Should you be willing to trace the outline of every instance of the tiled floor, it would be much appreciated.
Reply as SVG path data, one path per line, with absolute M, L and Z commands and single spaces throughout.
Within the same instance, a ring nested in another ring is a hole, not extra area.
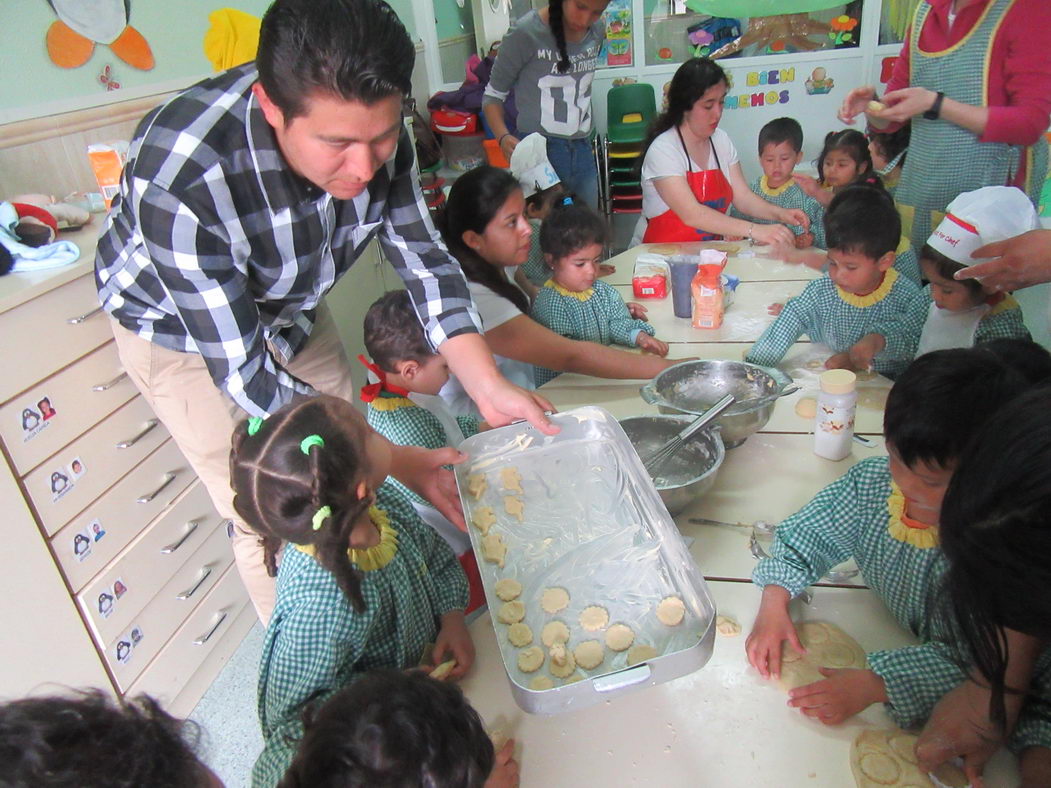
M 257 622 L 191 714 L 191 718 L 202 727 L 201 753 L 205 761 L 229 788 L 241 788 L 248 785 L 252 766 L 262 748 L 256 705 L 256 692 L 260 657 L 265 629 Z

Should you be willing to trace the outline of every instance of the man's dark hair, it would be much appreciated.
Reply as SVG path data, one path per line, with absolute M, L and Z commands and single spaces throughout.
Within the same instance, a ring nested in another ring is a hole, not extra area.
M 803 133 L 802 128 L 798 121 L 789 117 L 782 117 L 773 120 L 764 125 L 760 131 L 758 139 L 758 151 L 761 156 L 767 144 L 776 145 L 787 142 L 791 145 L 792 150 L 798 153 L 803 149 Z
M 388 373 L 394 373 L 397 362 L 412 361 L 423 363 L 435 353 L 428 343 L 425 333 L 407 291 L 388 291 L 370 306 L 365 316 L 363 342 L 367 353 L 378 367 Z
M 403 96 L 410 94 L 415 48 L 404 26 L 390 6 L 380 0 L 275 0 L 263 17 L 256 61 L 260 83 L 270 99 L 284 115 L 286 123 L 306 112 L 306 99 L 316 93 L 369 104 L 394 95 Z
M 827 248 L 861 254 L 876 261 L 887 253 L 896 251 L 901 239 L 901 219 L 892 199 L 883 188 L 870 185 L 852 185 L 841 191 L 832 199 L 824 218 Z

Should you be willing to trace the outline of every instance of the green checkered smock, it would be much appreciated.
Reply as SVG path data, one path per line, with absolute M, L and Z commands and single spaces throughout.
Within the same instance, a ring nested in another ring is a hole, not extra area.
M 778 189 L 770 189 L 767 185 L 766 175 L 763 175 L 749 183 L 750 190 L 766 201 L 787 209 L 800 209 L 808 216 L 810 223 L 810 231 L 814 236 L 813 247 L 827 249 L 824 228 L 824 207 L 816 200 L 808 195 L 793 181 Z M 732 207 L 731 215 L 759 224 L 769 224 L 778 223 L 774 220 L 753 218 Z M 802 235 L 805 231 L 802 225 L 789 226 L 795 235 Z
M 919 288 L 892 269 L 886 273 L 883 283 L 874 293 L 861 297 L 843 293 L 826 274 L 810 282 L 801 294 L 788 300 L 781 313 L 750 349 L 745 360 L 763 366 L 776 366 L 788 350 L 804 333 L 814 342 L 825 344 L 835 353 L 845 352 L 868 333 L 880 333 L 886 337 L 886 349 L 874 358 L 875 371 L 892 375 L 900 373 L 911 359 L 908 353 L 908 337 L 903 334 L 903 323 L 894 319 L 905 311 Z M 866 305 L 860 306 L 847 300 Z
M 776 530 L 770 558 L 758 562 L 752 576 L 757 586 L 779 585 L 795 596 L 823 576 L 832 567 L 853 557 L 870 588 L 880 597 L 897 621 L 922 641 L 920 645 L 872 652 L 868 656 L 869 667 L 884 680 L 889 701 L 886 708 L 898 725 L 909 729 L 923 724 L 940 698 L 966 678 L 932 617 L 941 578 L 948 565 L 939 547 L 923 549 L 893 537 L 889 529 L 891 481 L 887 457 L 864 459 L 818 493 L 806 506 L 782 522 Z M 1029 703 L 1015 734 L 1014 746 L 1051 742 L 1051 722 L 1041 716 L 1039 704 Z M 1035 688 L 1051 700 L 1051 650 L 1046 650 L 1038 664 Z M 864 628 L 865 622 L 857 621 L 856 628 Z
M 597 280 L 589 291 L 582 293 L 570 293 L 557 286 L 552 279 L 540 289 L 531 311 L 532 318 L 556 333 L 571 339 L 609 345 L 616 344 L 634 348 L 638 334 L 643 331 L 651 336 L 655 334 L 654 327 L 645 321 L 632 318 L 623 299 L 613 286 Z M 556 377 L 560 373 L 537 366 L 534 373 L 536 386 L 540 386 Z
M 529 219 L 532 230 L 529 254 L 527 260 L 521 267 L 522 272 L 533 285 L 540 287 L 551 277 L 551 269 L 546 265 L 540 245 L 540 230 L 542 223 L 539 219 Z
M 923 280 L 917 252 L 907 240 L 903 238 L 902 243 L 897 252 L 894 267 L 900 274 L 907 278 L 919 288 L 923 286 Z
M 441 615 L 465 608 L 468 600 L 468 582 L 453 552 L 435 531 L 422 523 L 410 504 L 386 483 L 377 492 L 375 506 L 387 513 L 398 540 L 397 553 L 385 567 L 364 573 L 361 587 L 367 610 L 356 614 L 332 574 L 312 557 L 290 545 L 285 550 L 278 575 L 276 605 L 265 636 L 258 688 L 258 711 L 265 746 L 252 771 L 252 788 L 271 788 L 281 779 L 292 759 L 302 730 L 300 715 L 305 702 L 325 699 L 370 669 L 382 668 L 407 669 L 418 665 L 426 646 L 437 639 Z

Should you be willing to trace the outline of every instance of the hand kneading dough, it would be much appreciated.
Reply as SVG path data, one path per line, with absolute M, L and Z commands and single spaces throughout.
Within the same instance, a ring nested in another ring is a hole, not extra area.
M 716 625 L 717 631 L 720 635 L 729 636 L 736 636 L 740 634 L 742 630 L 740 624 L 733 619 L 725 616 L 719 615 L 716 619 Z
M 608 624 L 609 618 L 608 612 L 604 607 L 598 606 L 588 606 L 582 612 L 580 616 L 580 623 L 583 628 L 588 631 L 595 631 L 603 628 Z
M 568 591 L 566 589 L 557 587 L 546 588 L 542 594 L 541 601 L 541 606 L 544 611 L 550 614 L 556 613 L 568 606 L 570 598 Z
M 508 639 L 510 643 L 516 647 L 522 647 L 527 646 L 532 643 L 533 637 L 532 631 L 529 626 L 523 623 L 512 623 L 508 630 Z
M 491 526 L 495 523 L 497 518 L 491 507 L 483 506 L 474 511 L 472 517 L 472 524 L 482 532 L 483 536 L 487 535 Z
M 817 407 L 816 398 L 812 397 L 805 397 L 798 400 L 795 406 L 795 413 L 802 418 L 807 419 L 815 419 Z
M 627 659 L 627 664 L 631 666 L 657 657 L 658 653 L 654 647 L 644 644 L 636 644 L 628 650 Z
M 805 622 L 797 628 L 800 639 L 807 651 L 805 655 L 799 655 L 787 641 L 782 642 L 781 674 L 779 681 L 781 688 L 786 691 L 825 679 L 818 668 L 852 668 L 863 669 L 866 665 L 866 654 L 856 641 L 836 626 L 825 622 Z
M 531 673 L 536 671 L 543 665 L 545 658 L 544 652 L 538 646 L 532 646 L 520 652 L 518 658 L 518 666 L 521 671 L 525 673 Z
M 502 536 L 498 533 L 484 535 L 482 542 L 482 547 L 483 555 L 486 561 L 497 564 L 500 568 L 504 568 L 505 559 L 507 548 L 503 543 Z
M 520 622 L 524 618 L 525 612 L 525 608 L 523 603 L 519 601 L 511 601 L 503 604 L 498 611 L 498 619 L 501 623 L 508 624 L 512 624 Z
M 568 642 L 570 635 L 569 629 L 565 623 L 559 620 L 555 620 L 548 623 L 542 628 L 541 639 L 545 646 L 550 647 L 557 643 L 564 643 Z
M 455 659 L 451 659 L 442 663 L 432 670 L 429 675 L 432 678 L 440 680 L 444 680 L 457 665 L 457 661 Z
M 484 474 L 480 473 L 468 476 L 468 491 L 475 500 L 479 500 L 486 490 L 488 485 Z
M 886 109 L 886 105 L 879 101 L 875 100 L 870 100 L 867 106 L 867 111 L 872 112 L 879 112 Z
M 604 649 L 601 643 L 597 640 L 589 640 L 581 643 L 574 649 L 573 654 L 578 665 L 585 669 L 594 669 L 604 661 Z
M 520 493 L 524 493 L 520 483 L 522 477 L 515 467 L 507 467 L 501 470 L 501 481 L 502 487 L 506 490 L 514 491 Z
M 503 601 L 510 601 L 515 599 L 521 594 L 522 588 L 521 584 L 517 580 L 510 578 L 505 578 L 500 580 L 495 584 L 494 589 L 495 594 Z
M 552 680 L 548 677 L 543 675 L 540 675 L 533 678 L 529 686 L 530 689 L 536 691 L 540 691 L 552 689 L 554 685 Z
M 851 750 L 851 768 L 858 788 L 919 788 L 936 785 L 919 769 L 914 750 L 917 736 L 895 729 L 886 730 L 868 729 L 861 732 L 853 742 Z M 944 764 L 933 772 L 935 777 L 943 784 L 952 788 L 966 788 L 970 782 L 959 768 L 951 764 Z
M 607 647 L 614 651 L 619 652 L 623 651 L 629 648 L 633 642 L 635 636 L 631 628 L 623 624 L 615 624 L 607 630 L 605 639 Z
M 656 614 L 660 621 L 667 626 L 677 626 L 682 622 L 685 614 L 685 606 L 682 600 L 677 597 L 670 596 L 663 599 L 657 607 Z
M 559 643 L 552 647 L 552 659 L 549 669 L 552 675 L 563 679 L 569 676 L 576 670 L 577 666 L 573 653 L 565 649 L 563 645 Z M 555 661 L 556 648 L 561 656 L 559 661 Z

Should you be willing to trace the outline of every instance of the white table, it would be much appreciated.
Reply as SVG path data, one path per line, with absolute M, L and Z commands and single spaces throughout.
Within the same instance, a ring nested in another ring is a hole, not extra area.
M 800 280 L 805 282 L 820 276 L 821 272 L 802 265 L 793 265 L 769 256 L 764 247 L 749 247 L 748 241 L 723 243 L 645 244 L 635 247 L 613 257 L 608 262 L 616 267 L 616 272 L 603 279 L 611 285 L 630 285 L 635 261 L 640 253 L 658 253 L 665 256 L 673 254 L 697 254 L 701 248 L 738 247 L 738 253 L 729 256 L 725 272 L 739 278 L 742 282 L 759 281 Z

